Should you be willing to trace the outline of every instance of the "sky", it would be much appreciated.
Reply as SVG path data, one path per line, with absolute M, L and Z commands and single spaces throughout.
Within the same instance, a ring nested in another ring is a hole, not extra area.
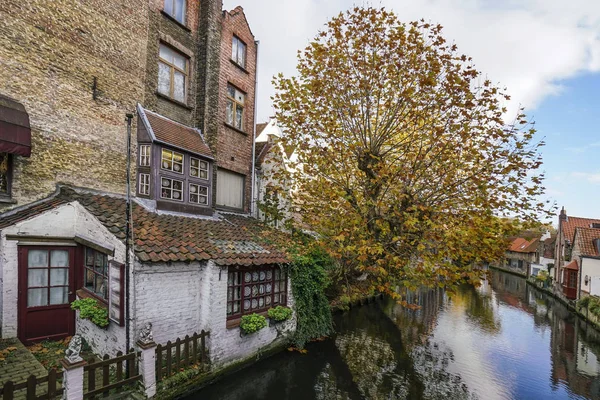
M 422 19 L 443 25 L 445 39 L 455 42 L 461 52 L 473 58 L 476 67 L 491 80 L 508 89 L 512 98 L 510 108 L 516 110 L 520 105 L 525 107 L 525 113 L 536 122 L 537 139 L 547 143 L 543 149 L 546 196 L 572 216 L 600 218 L 600 1 L 594 0 L 325 0 L 224 0 L 224 9 L 230 10 L 239 5 L 243 7 L 255 37 L 260 41 L 258 73 L 258 122 L 267 120 L 274 112 L 269 98 L 273 94 L 272 77 L 280 72 L 287 76 L 294 75 L 297 51 L 304 48 L 331 17 L 356 5 L 392 8 L 403 22 Z

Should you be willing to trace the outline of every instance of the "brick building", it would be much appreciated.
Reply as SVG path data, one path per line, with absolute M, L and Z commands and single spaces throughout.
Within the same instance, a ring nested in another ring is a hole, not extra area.
M 211 331 L 209 343 L 213 365 L 222 365 L 250 355 L 265 346 L 280 342 L 293 325 L 264 329 L 259 334 L 241 338 L 237 327 L 243 314 L 265 313 L 272 306 L 293 304 L 287 276 L 281 268 L 288 256 L 275 244 L 279 235 L 250 217 L 253 173 L 257 44 L 241 7 L 224 13 L 221 0 L 95 0 L 88 2 L 37 0 L 0 2 L 0 177 L 0 293 L 0 336 L 18 337 L 27 342 L 81 333 L 96 352 L 112 354 L 132 346 L 142 325 L 152 322 L 159 343 L 204 329 Z M 109 311 L 110 325 L 104 330 L 77 316 L 68 305 L 77 298 L 92 298 Z M 126 116 L 132 113 L 131 186 L 131 213 L 127 214 L 126 180 L 127 146 Z M 128 214 L 132 234 L 130 240 L 126 238 Z

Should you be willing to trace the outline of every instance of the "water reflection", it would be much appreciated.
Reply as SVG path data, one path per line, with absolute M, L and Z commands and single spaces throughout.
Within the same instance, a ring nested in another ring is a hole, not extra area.
M 308 399 L 331 400 L 376 399 L 525 399 L 600 398 L 600 335 L 584 322 L 570 314 L 562 304 L 528 286 L 523 278 L 495 272 L 477 288 L 466 286 L 451 294 L 439 290 L 423 290 L 405 294 L 413 301 L 421 305 L 419 310 L 408 310 L 388 300 L 362 307 L 336 317 L 337 336 L 328 341 L 309 345 L 309 354 L 282 353 L 261 362 L 189 397 L 189 399 L 241 400 L 262 399 Z

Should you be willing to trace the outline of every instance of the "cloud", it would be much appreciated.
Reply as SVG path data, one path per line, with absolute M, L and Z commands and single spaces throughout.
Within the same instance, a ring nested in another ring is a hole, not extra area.
M 578 172 L 575 172 L 571 173 L 571 177 L 583 179 L 590 183 L 595 184 L 600 184 L 600 172 L 598 173 Z
M 600 142 L 596 142 L 587 145 L 575 147 L 566 147 L 565 150 L 576 154 L 580 154 L 585 153 L 588 149 L 600 147 Z
M 270 97 L 273 93 L 271 82 L 273 75 L 281 71 L 287 76 L 295 74 L 296 55 L 331 17 L 355 4 L 380 5 L 393 9 L 404 22 L 422 18 L 444 25 L 446 38 L 456 43 L 460 51 L 473 57 L 477 68 L 493 81 L 507 87 L 513 99 L 509 107 L 514 111 L 519 103 L 531 110 L 547 97 L 559 94 L 567 89 L 561 81 L 588 72 L 600 71 L 600 2 L 588 0 L 380 0 L 372 1 L 342 0 L 224 0 L 224 8 L 231 9 L 238 5 L 243 6 L 255 36 L 261 42 L 259 60 L 259 119 L 264 120 L 273 113 Z

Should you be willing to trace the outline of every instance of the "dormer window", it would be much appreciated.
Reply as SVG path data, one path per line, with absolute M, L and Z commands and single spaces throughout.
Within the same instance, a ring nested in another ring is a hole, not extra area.
M 183 166 L 184 158 L 183 154 L 163 148 L 162 150 L 161 165 L 162 170 L 172 171 L 181 174 L 183 173 Z

